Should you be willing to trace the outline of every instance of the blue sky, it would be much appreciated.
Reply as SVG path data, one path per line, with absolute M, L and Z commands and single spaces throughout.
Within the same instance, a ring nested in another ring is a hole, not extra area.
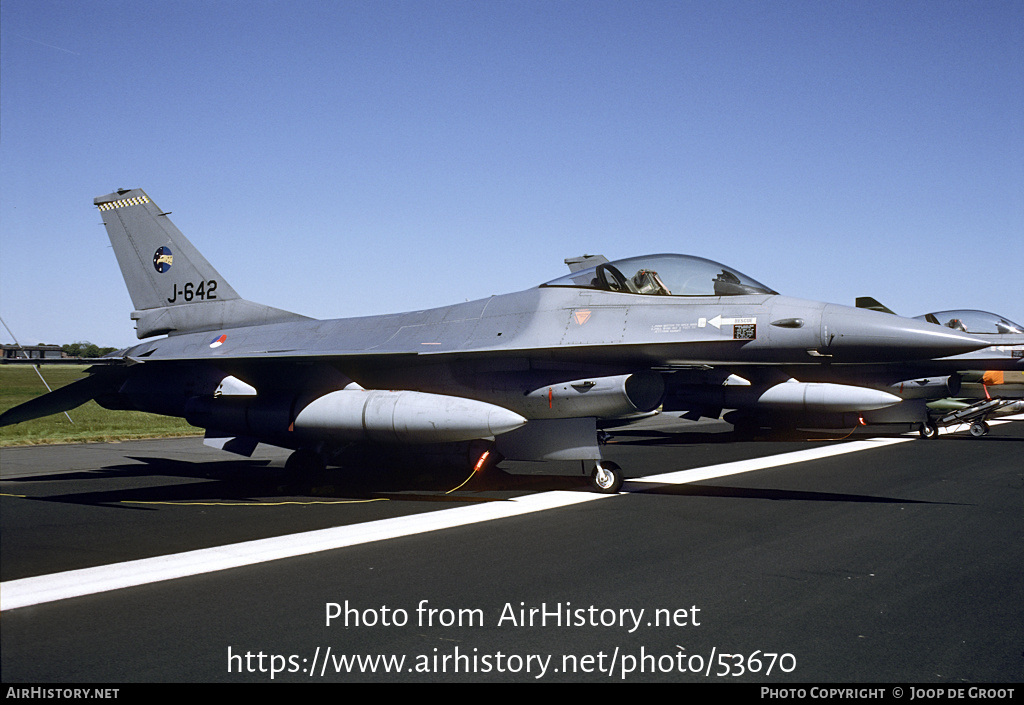
M 0 6 L 0 314 L 23 343 L 88 341 L 117 347 L 135 343 L 130 302 L 92 198 L 120 188 L 142 187 L 245 298 L 324 319 L 439 306 L 527 288 L 564 274 L 563 258 L 590 252 L 616 257 L 676 251 L 721 261 L 786 294 L 853 305 L 854 296 L 871 295 L 907 316 L 948 308 L 989 309 L 1024 323 L 1024 2 L 809 2 L 398 1 L 134 0 L 4 0 Z

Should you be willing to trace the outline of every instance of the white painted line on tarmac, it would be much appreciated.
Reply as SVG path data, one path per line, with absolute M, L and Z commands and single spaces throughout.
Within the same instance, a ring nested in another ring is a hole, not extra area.
M 552 491 L 502 501 L 437 511 L 233 544 L 223 546 L 9 581 L 0 584 L 0 611 L 218 571 L 292 557 L 522 515 L 617 496 L 586 492 Z M 863 440 L 628 480 L 625 485 L 639 491 L 650 488 L 651 483 L 664 485 L 688 483 L 884 447 L 913 439 L 901 437 Z
M 375 521 L 239 543 L 107 565 L 9 581 L 0 584 L 0 611 L 91 594 L 319 552 L 521 515 L 614 496 L 583 492 L 553 491 L 514 499 Z
M 652 483 L 660 485 L 685 484 L 714 478 L 825 458 L 915 440 L 912 438 L 899 437 L 895 438 L 877 438 L 821 447 L 711 466 L 626 480 L 626 485 L 643 483 L 648 485 Z

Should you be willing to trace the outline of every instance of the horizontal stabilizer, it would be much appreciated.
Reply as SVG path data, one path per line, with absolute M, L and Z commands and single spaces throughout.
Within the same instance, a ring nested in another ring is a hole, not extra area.
M 136 321 L 136 334 L 139 339 L 166 334 L 177 334 L 210 331 L 299 320 L 308 320 L 308 317 L 241 299 L 225 301 L 214 301 L 178 306 L 171 306 L 132 312 L 131 318 Z
M 19 423 L 71 410 L 103 394 L 113 391 L 120 378 L 97 374 L 87 377 L 12 408 L 0 415 L 0 427 Z

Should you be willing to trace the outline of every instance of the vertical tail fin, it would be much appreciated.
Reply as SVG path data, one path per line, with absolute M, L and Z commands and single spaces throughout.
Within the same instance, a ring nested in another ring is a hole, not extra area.
M 217 271 L 146 194 L 142 189 L 119 191 L 93 199 L 102 217 L 135 309 L 131 317 L 137 321 L 137 337 L 142 338 L 163 334 L 178 334 L 302 319 L 307 317 L 243 300 Z

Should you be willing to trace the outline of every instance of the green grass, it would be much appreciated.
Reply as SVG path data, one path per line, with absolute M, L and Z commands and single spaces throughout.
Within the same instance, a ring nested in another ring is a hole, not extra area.
M 112 411 L 104 409 L 92 401 L 68 412 L 74 424 L 62 413 L 0 428 L 0 447 L 18 445 L 91 442 L 103 442 L 144 438 L 198 435 L 203 431 L 188 424 L 182 419 L 132 411 Z M 33 368 L 26 365 L 0 365 L 0 412 L 46 393 L 46 389 Z M 43 365 L 40 371 L 53 390 L 85 376 L 85 366 Z

